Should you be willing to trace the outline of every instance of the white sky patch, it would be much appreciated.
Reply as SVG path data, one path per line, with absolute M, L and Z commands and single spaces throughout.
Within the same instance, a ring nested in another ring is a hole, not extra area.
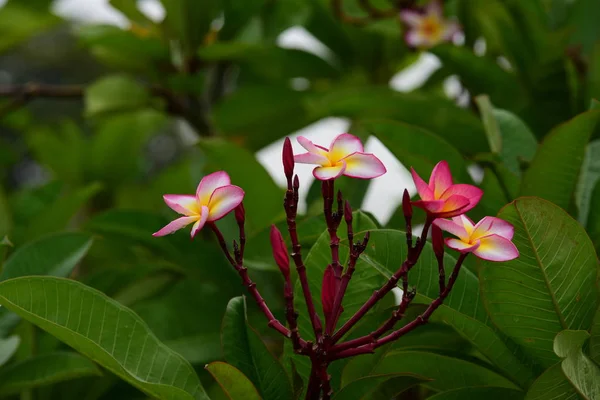
M 163 6 L 159 0 L 143 0 L 138 2 L 138 6 L 139 10 L 151 20 L 155 22 L 160 22 L 165 18 L 166 12 Z
M 422 53 L 419 57 L 417 61 L 393 76 L 390 81 L 390 87 L 395 90 L 401 92 L 409 92 L 421 86 L 435 71 L 441 67 L 441 63 L 437 57 L 430 53 Z
M 128 20 L 118 11 L 110 6 L 107 0 L 56 0 L 52 5 L 52 12 L 57 15 L 75 22 L 99 24 L 106 24 L 124 27 L 130 26 Z

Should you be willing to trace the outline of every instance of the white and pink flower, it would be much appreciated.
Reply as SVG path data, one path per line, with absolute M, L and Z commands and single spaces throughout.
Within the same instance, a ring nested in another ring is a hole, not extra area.
M 508 261 L 517 258 L 519 254 L 518 250 L 511 240 L 514 234 L 514 227 L 509 223 L 501 219 L 493 217 L 484 217 L 481 221 L 476 224 L 464 215 L 460 215 L 449 220 L 443 219 L 436 219 L 433 223 L 443 230 L 449 232 L 459 238 L 446 238 L 445 242 L 447 246 L 462 253 L 472 253 L 476 256 L 482 259 L 492 261 Z
M 163 196 L 165 202 L 169 207 L 183 216 L 173 221 L 152 235 L 155 236 L 163 236 L 174 232 L 190 224 L 194 224 L 191 231 L 192 238 L 198 233 L 207 222 L 212 222 L 217 221 L 236 208 L 242 201 L 244 197 L 244 191 L 239 187 L 231 184 L 230 178 L 227 173 L 223 171 L 219 171 L 211 174 L 204 177 L 199 184 L 195 195 L 186 195 L 168 194 Z
M 407 26 L 407 31 L 405 35 L 405 40 L 409 46 L 417 48 L 430 48 L 442 42 L 448 41 L 452 40 L 453 36 L 461 30 L 457 22 L 448 20 L 444 18 L 442 6 L 439 2 L 434 0 L 429 3 L 422 12 L 410 9 L 405 9 L 400 12 L 400 18 Z
M 327 148 L 314 144 L 308 139 L 302 136 L 298 137 L 298 141 L 302 147 L 306 149 L 307 153 L 299 154 L 294 156 L 295 163 L 314 164 L 319 165 L 313 170 L 313 174 L 316 179 L 324 181 L 338 178 L 343 175 L 355 178 L 366 179 L 370 179 L 378 177 L 386 173 L 386 169 L 382 162 L 374 155 L 369 153 L 365 153 L 360 139 L 353 135 L 345 133 L 337 136 Z

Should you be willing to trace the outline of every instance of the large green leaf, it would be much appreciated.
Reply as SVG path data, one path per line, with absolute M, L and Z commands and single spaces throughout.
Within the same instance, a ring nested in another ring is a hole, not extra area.
M 240 370 L 226 363 L 220 362 L 214 362 L 205 366 L 205 367 L 218 383 L 221 387 L 229 399 L 234 400 L 261 400 L 261 398 L 253 384 Z
M 600 306 L 595 314 L 592 325 L 590 329 L 590 337 L 589 352 L 590 356 L 594 361 L 600 365 Z
M 580 400 L 582 399 L 563 374 L 560 363 L 558 363 L 549 368 L 540 376 L 535 380 L 528 390 L 525 400 L 545 400 L 549 399 L 556 400 Z
M 0 188 L 0 237 L 4 238 L 10 231 L 12 227 L 12 217 L 5 193 L 3 188 Z
M 593 191 L 596 185 L 600 180 L 600 140 L 594 140 L 587 146 L 584 161 L 581 170 L 575 195 L 576 202 L 578 209 L 578 220 L 583 226 L 587 226 L 588 219 Z
M 333 400 L 359 400 L 368 398 L 382 386 L 393 387 L 393 395 L 395 396 L 415 385 L 427 380 L 426 378 L 408 374 L 392 374 L 387 374 L 364 376 L 352 382 L 345 386 L 333 396 Z
M 4 52 L 14 46 L 28 39 L 33 36 L 49 29 L 61 22 L 60 18 L 45 10 L 41 10 L 22 3 L 11 1 L 0 9 L 0 45 L 0 52 Z
M 600 250 L 600 181 L 596 183 L 596 184 L 591 194 L 589 213 L 587 224 L 587 230 L 589 235 L 598 253 Z
M 248 325 L 246 317 L 245 302 L 242 297 L 235 297 L 229 303 L 223 320 L 222 337 L 222 343 L 225 360 L 230 364 L 238 369 L 253 382 L 265 400 L 292 399 L 292 391 L 289 379 L 282 365 L 269 351 L 256 332 Z
M 503 163 L 510 171 L 520 175 L 521 171 L 520 163 L 523 161 L 528 162 L 532 161 L 537 151 L 538 145 L 536 138 L 524 121 L 509 111 L 494 108 L 493 115 L 500 130 L 502 138 L 502 146 L 500 154 Z
M 593 400 L 600 397 L 600 368 L 584 354 L 582 348 L 591 335 L 586 330 L 573 331 L 575 330 L 566 330 L 559 333 L 554 340 L 554 350 L 559 357 L 563 358 L 561 368 L 564 374 L 580 395 L 587 400 Z
M 157 339 L 147 326 L 135 313 L 99 292 L 78 282 L 61 278 L 45 277 L 22 277 L 0 282 L 0 304 L 38 326 L 149 395 L 162 399 L 208 399 L 193 368 L 179 355 L 173 352 Z
M 160 0 L 167 14 L 164 23 L 171 34 L 171 38 L 180 42 L 186 56 L 193 54 L 199 45 L 203 42 L 205 35 L 209 32 L 212 21 L 217 17 L 219 10 L 218 6 L 220 2 L 216 0 Z
M 595 285 L 598 267 L 598 261 L 592 244 L 583 228 L 564 211 L 550 202 L 535 198 L 519 198 L 505 207 L 497 216 L 515 225 L 515 235 L 513 241 L 521 253 L 518 259 L 506 262 L 484 262 L 480 272 L 483 298 L 491 318 L 498 327 L 547 368 L 558 360 L 552 349 L 553 340 L 557 333 L 565 329 L 588 329 L 597 306 L 597 289 Z
M 245 192 L 244 203 L 249 233 L 267 226 L 276 220 L 278 214 L 283 214 L 282 200 L 285 192 L 278 188 L 266 170 L 259 164 L 254 155 L 242 148 L 226 141 L 209 139 L 200 141 L 200 146 L 205 152 L 207 159 L 207 173 L 224 168 L 230 176 L 233 184 L 242 187 Z
M 587 144 L 600 118 L 600 110 L 593 110 L 584 113 L 557 127 L 547 136 L 540 146 L 529 168 L 524 174 L 521 189 L 521 195 L 528 196 L 537 196 L 553 202 L 564 209 L 568 209 L 572 202 L 578 179 L 585 154 Z
M 150 95 L 148 90 L 131 78 L 124 75 L 111 75 L 103 78 L 88 86 L 85 92 L 85 111 L 87 116 L 94 116 L 109 112 L 116 112 L 129 111 L 144 107 L 150 103 Z
M 5 264 L 2 272 L 0 275 L 0 281 L 28 275 L 49 275 L 63 277 L 69 276 L 74 268 L 83 258 L 86 255 L 92 244 L 92 236 L 82 233 L 61 233 L 44 237 L 20 247 L 11 255 Z
M 498 400 L 523 400 L 525 395 L 522 391 L 498 387 L 467 387 L 443 392 L 435 395 L 428 398 L 428 400 L 452 400 L 475 399 Z
M 18 393 L 25 390 L 82 377 L 103 375 L 100 370 L 92 361 L 78 354 L 70 352 L 57 352 L 38 355 L 7 367 L 3 368 L 0 374 L 0 395 L 5 396 Z
M 394 155 L 406 168 L 412 167 L 423 177 L 428 177 L 436 164 L 442 160 L 447 160 L 458 182 L 472 183 L 464 158 L 450 143 L 433 133 L 421 128 L 395 121 L 387 120 L 376 121 L 362 120 L 352 129 L 376 136 Z

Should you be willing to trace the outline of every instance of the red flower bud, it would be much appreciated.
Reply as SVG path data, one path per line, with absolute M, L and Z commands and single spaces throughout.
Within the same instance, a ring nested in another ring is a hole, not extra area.
M 322 285 L 321 297 L 323 312 L 326 319 L 329 319 L 331 315 L 336 294 L 337 278 L 336 280 L 334 268 L 331 266 L 333 265 L 328 265 L 324 273 Z
M 431 230 L 432 228 L 432 246 L 436 257 L 438 261 L 443 259 L 444 253 L 444 240 L 442 230 L 436 225 L 432 225 Z
M 234 213 L 236 221 L 239 224 L 243 224 L 245 220 L 245 209 L 243 205 L 243 203 L 240 203 L 235 209 Z
M 289 278 L 290 271 L 288 251 L 282 236 L 280 232 L 275 225 L 271 226 L 270 238 L 273 254 L 274 259 L 281 271 L 287 281 Z
M 285 176 L 287 177 L 289 183 L 292 179 L 294 168 L 295 163 L 294 162 L 294 156 L 290 139 L 287 136 L 284 141 L 283 149 L 282 154 L 282 158 Z
M 402 205 L 403 213 L 406 219 L 410 219 L 411 218 L 413 213 L 412 209 L 411 200 L 410 196 L 407 190 L 405 189 L 403 194 Z
M 348 200 L 345 201 L 344 210 L 344 217 L 347 224 L 351 224 L 352 222 L 353 217 L 352 214 L 352 209 L 350 204 Z

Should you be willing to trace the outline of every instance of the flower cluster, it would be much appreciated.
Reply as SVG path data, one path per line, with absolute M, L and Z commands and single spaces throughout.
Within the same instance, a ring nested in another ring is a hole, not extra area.
M 405 9 L 400 12 L 400 18 L 405 23 L 408 28 L 405 35 L 405 40 L 408 45 L 412 47 L 425 49 L 430 48 L 442 42 L 449 41 L 459 32 L 460 28 L 456 22 L 444 19 L 442 5 L 436 0 L 432 1 L 422 10 Z

